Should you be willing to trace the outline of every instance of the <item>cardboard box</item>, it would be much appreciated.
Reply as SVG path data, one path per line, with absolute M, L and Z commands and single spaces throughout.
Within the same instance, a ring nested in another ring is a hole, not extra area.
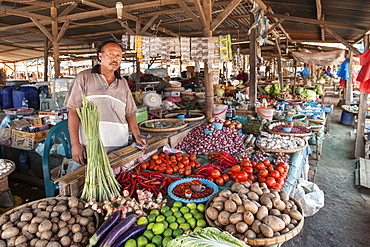
M 33 133 L 24 132 L 12 129 L 12 133 L 11 146 L 18 149 L 29 150 L 34 150 L 37 143 L 45 140 L 46 136 L 50 130 L 50 129 Z

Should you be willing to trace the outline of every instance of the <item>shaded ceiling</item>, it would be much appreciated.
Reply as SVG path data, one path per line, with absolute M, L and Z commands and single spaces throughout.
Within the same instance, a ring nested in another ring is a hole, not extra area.
M 203 36 L 204 7 L 207 2 L 211 3 L 213 36 L 224 34 L 231 34 L 233 42 L 245 42 L 249 40 L 248 30 L 250 26 L 250 11 L 253 7 L 254 1 L 263 7 L 265 15 L 269 18 L 270 26 L 274 27 L 273 32 L 266 35 L 270 43 L 263 50 L 275 50 L 273 44 L 278 38 L 282 45 L 288 46 L 292 50 L 299 50 L 305 47 L 300 43 L 305 41 L 318 42 L 341 42 L 351 49 L 351 45 L 360 41 L 368 31 L 370 24 L 370 1 L 356 0 L 298 0 L 276 0 L 272 1 L 252 0 L 215 0 L 211 1 L 189 0 L 161 0 L 157 1 L 131 0 L 122 0 L 123 8 L 123 19 L 117 19 L 116 0 L 57 0 L 53 1 L 33 0 L 9 0 L 0 2 L 0 62 L 13 62 L 43 57 L 46 40 L 53 40 L 53 23 L 59 34 L 58 40 L 61 55 L 66 55 L 76 58 L 82 54 L 90 53 L 94 54 L 96 44 L 105 39 L 121 39 L 122 34 L 133 34 L 137 33 L 150 36 L 183 36 L 192 37 Z M 53 46 L 49 45 L 48 55 L 52 55 Z M 246 48 L 249 45 L 240 45 Z

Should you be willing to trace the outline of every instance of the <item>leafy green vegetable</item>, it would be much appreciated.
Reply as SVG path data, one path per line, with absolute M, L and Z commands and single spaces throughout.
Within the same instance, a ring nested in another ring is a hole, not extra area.
M 208 227 L 203 229 L 194 231 L 194 232 L 187 235 L 182 235 L 182 236 L 172 240 L 165 245 L 165 247 L 215 247 L 213 246 L 222 247 L 247 247 L 248 245 L 234 237 L 227 232 L 226 231 L 222 232 L 216 228 Z
M 296 92 L 296 94 L 301 94 L 304 90 L 304 88 L 302 87 L 297 87 Z

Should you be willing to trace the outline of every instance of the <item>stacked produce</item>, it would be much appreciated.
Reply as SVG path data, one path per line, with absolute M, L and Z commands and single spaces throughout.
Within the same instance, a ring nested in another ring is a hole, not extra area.
M 269 134 L 269 135 L 259 138 L 256 142 L 260 147 L 268 149 L 279 150 L 283 151 L 290 150 L 294 150 L 299 148 L 303 148 L 307 144 L 305 140 L 303 138 L 291 136 L 283 136 L 276 134 Z
M 285 127 L 291 127 L 291 134 L 307 134 L 312 132 L 307 128 L 302 126 L 298 126 L 295 121 L 293 124 L 292 122 L 293 126 L 288 125 L 288 122 L 278 122 L 270 124 L 268 130 L 272 132 L 281 133 L 287 133 L 282 129 Z
M 84 203 L 75 197 L 69 198 L 52 198 L 34 202 L 26 206 L 23 206 L 10 214 L 3 214 L 0 218 L 1 236 L 0 245 L 6 241 L 6 246 L 15 246 L 19 247 L 26 246 L 48 246 L 52 247 L 63 246 L 73 247 L 82 246 L 82 244 L 87 243 L 88 239 L 94 234 L 97 226 L 97 220 L 93 212 L 90 208 L 84 209 Z
M 212 200 L 206 210 L 206 218 L 210 225 L 214 225 L 218 228 L 227 231 L 234 236 L 247 242 L 253 243 L 253 239 L 264 238 L 270 238 L 284 234 L 289 232 L 296 228 L 303 219 L 302 213 L 296 204 L 288 195 L 285 191 L 270 191 L 265 183 L 256 183 L 252 184 L 245 182 L 241 184 L 236 183 L 231 186 L 230 190 L 228 189 L 219 192 Z
M 14 166 L 12 163 L 8 162 L 5 161 L 7 160 L 1 159 L 0 160 L 0 176 L 10 171 Z

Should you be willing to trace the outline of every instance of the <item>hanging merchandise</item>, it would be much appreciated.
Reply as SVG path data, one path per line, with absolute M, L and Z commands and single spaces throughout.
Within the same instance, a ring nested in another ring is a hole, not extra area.
M 202 54 L 203 47 L 202 38 L 191 38 L 191 60 L 196 60 L 200 61 L 202 60 L 203 52 Z
M 170 50 L 169 50 L 171 54 L 173 54 L 177 57 L 181 56 L 180 45 L 180 41 L 178 37 L 169 37 L 170 43 L 169 41 L 170 46 Z
M 181 60 L 184 61 L 190 61 L 190 38 L 185 37 L 181 37 L 180 39 L 181 55 Z
M 310 76 L 310 73 L 307 67 L 305 65 L 303 69 L 301 72 L 299 72 L 302 77 L 302 78 L 306 78 Z
M 348 58 L 346 58 L 340 66 L 337 72 L 337 76 L 341 78 L 339 82 L 341 87 L 346 88 L 346 80 L 350 79 L 349 78 L 348 67 Z
M 142 48 L 143 62 L 146 64 L 150 64 L 150 37 L 148 36 L 143 36 L 142 39 Z
M 135 38 L 135 49 L 137 56 L 138 62 L 142 63 L 143 59 L 142 41 L 142 36 L 136 35 Z
M 121 39 L 122 41 L 122 46 L 124 50 L 127 50 L 128 49 L 129 37 L 128 35 L 123 34 Z
M 201 39 L 202 58 L 202 61 L 208 61 L 209 52 L 208 41 L 209 38 L 205 37 L 204 37 L 202 38 Z
M 368 49 L 368 50 L 361 54 L 360 55 L 360 65 L 362 65 L 362 67 L 357 78 L 357 80 L 361 82 L 360 87 L 360 92 L 364 92 L 368 94 L 370 93 L 370 49 Z
M 220 60 L 223 62 L 231 61 L 232 59 L 231 39 L 231 38 L 232 37 L 228 34 L 229 35 L 220 35 L 219 37 L 220 55 Z
M 217 59 L 219 62 L 219 59 L 218 39 L 217 37 L 211 37 L 207 38 L 208 56 L 208 57 L 204 60 L 209 62 L 213 62 Z
M 158 37 L 150 37 L 150 42 L 149 46 L 150 52 L 150 57 L 154 58 L 158 56 L 159 50 Z
M 135 48 L 135 35 L 130 35 L 129 38 L 129 48 L 130 50 L 134 50 Z
M 264 16 L 264 12 L 260 6 L 255 1 L 251 10 L 251 12 L 254 16 L 255 21 L 248 31 L 248 35 L 254 27 L 256 31 L 256 41 L 261 47 L 265 42 L 266 39 L 267 41 L 267 36 L 264 40 L 262 37 L 263 34 L 267 31 L 269 27 L 268 28 L 269 23 L 268 19 Z
M 169 63 L 170 61 L 170 53 L 169 48 L 170 50 L 169 38 L 167 37 L 163 37 L 165 38 L 161 38 L 162 44 L 160 49 L 161 61 L 163 63 Z

